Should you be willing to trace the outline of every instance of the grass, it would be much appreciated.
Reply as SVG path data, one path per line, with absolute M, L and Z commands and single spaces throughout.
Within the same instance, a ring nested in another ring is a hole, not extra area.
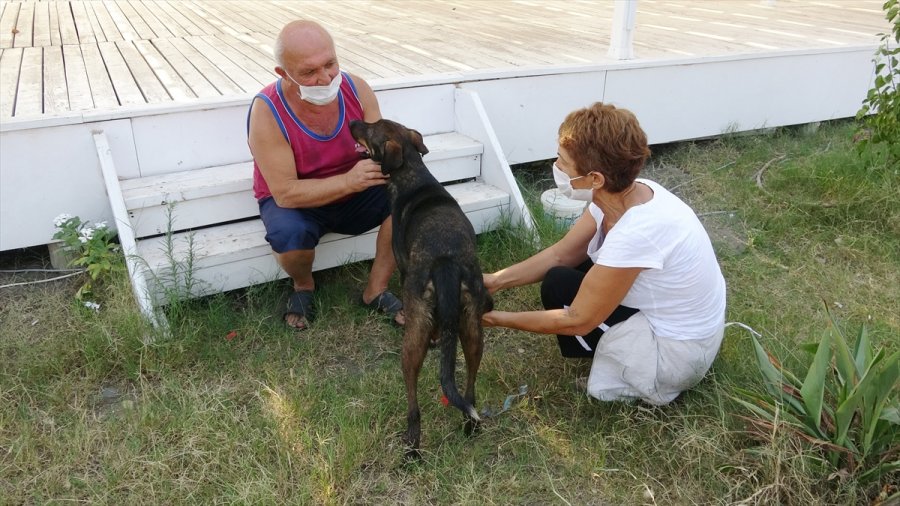
M 587 374 L 589 362 L 560 359 L 553 337 L 490 328 L 478 382 L 479 406 L 497 409 L 524 384 L 529 394 L 489 421 L 474 439 L 462 435 L 460 414 L 440 405 L 435 354 L 428 356 L 420 381 L 424 461 L 407 465 L 397 435 L 405 426 L 405 400 L 399 363 L 400 330 L 352 303 L 367 273 L 367 262 L 317 273 L 319 317 L 310 330 L 297 337 L 278 321 L 288 287 L 281 281 L 170 307 L 172 337 L 144 345 L 149 330 L 137 314 L 125 278 L 108 285 L 99 313 L 88 310 L 72 300 L 76 284 L 42 284 L 0 294 L 0 504 L 83 502 L 101 503 L 492 504 L 866 504 L 900 482 L 896 475 L 870 487 L 834 475 L 812 446 L 778 430 L 766 441 L 751 440 L 739 415 L 746 414 L 729 399 L 733 387 L 759 385 L 746 332 L 731 326 L 711 374 L 697 387 L 668 407 L 596 402 L 574 392 L 573 378 Z M 850 328 L 867 323 L 874 341 L 896 350 L 900 333 L 900 199 L 900 171 L 872 153 L 858 158 L 851 144 L 853 123 L 835 121 L 811 133 L 799 128 L 655 147 L 646 175 L 673 189 L 699 212 L 713 239 L 728 285 L 728 321 L 740 321 L 763 333 L 765 344 L 787 363 L 806 361 L 796 345 L 814 340 L 826 326 L 823 299 Z M 479 236 L 480 255 L 486 270 L 498 269 L 535 251 L 524 232 L 509 227 Z M 531 205 L 552 182 L 546 162 L 515 168 L 524 192 Z M 534 285 L 499 293 L 496 304 L 505 309 L 539 308 L 539 293 Z M 538 213 L 540 239 L 547 245 L 564 232 Z

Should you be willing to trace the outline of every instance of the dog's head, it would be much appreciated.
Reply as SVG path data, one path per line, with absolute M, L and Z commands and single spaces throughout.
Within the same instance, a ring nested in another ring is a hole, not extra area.
M 358 120 L 350 122 L 350 131 L 355 141 L 365 148 L 370 158 L 380 163 L 383 174 L 389 174 L 404 164 L 404 157 L 409 156 L 428 154 L 428 150 L 424 144 L 422 135 L 417 130 L 409 129 L 398 123 L 383 119 L 372 123 L 367 123 Z

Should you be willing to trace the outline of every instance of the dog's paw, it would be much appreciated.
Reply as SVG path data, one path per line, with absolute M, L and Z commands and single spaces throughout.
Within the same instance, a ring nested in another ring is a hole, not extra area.
M 470 437 L 477 433 L 480 429 L 482 424 L 479 421 L 469 418 L 465 420 L 464 427 L 464 434 L 468 437 Z

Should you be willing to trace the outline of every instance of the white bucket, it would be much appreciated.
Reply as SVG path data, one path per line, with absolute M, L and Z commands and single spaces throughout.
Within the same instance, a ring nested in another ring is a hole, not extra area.
M 581 216 L 588 203 L 584 201 L 570 199 L 561 194 L 560 190 L 556 188 L 552 188 L 543 192 L 541 196 L 541 202 L 545 213 L 561 225 L 567 227 L 571 226 L 577 218 Z

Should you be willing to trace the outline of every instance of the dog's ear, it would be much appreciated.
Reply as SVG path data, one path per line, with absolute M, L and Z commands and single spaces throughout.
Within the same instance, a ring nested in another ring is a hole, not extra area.
M 383 156 L 381 162 L 382 172 L 386 174 L 400 167 L 403 163 L 403 150 L 401 144 L 393 140 L 387 140 L 383 147 Z
M 421 155 L 426 155 L 429 151 L 424 144 L 423 138 L 421 134 L 416 130 L 410 129 L 409 134 L 410 139 L 417 150 Z

